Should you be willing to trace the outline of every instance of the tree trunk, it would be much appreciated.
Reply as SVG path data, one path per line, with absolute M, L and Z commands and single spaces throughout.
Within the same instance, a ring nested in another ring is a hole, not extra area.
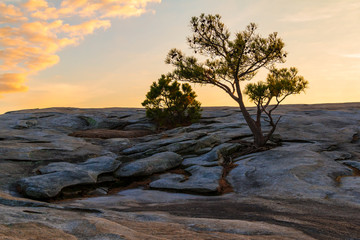
M 264 136 L 262 132 L 261 133 L 261 129 L 260 131 L 255 133 L 253 131 L 254 137 L 254 144 L 256 148 L 262 147 L 265 146 L 268 138 Z
M 239 103 L 240 109 L 244 118 L 252 133 L 254 137 L 254 144 L 256 148 L 265 146 L 266 143 L 268 139 L 264 135 L 261 128 L 261 125 L 257 125 L 256 122 L 251 116 L 247 110 L 243 102 L 240 101 Z
M 235 81 L 236 85 L 236 91 L 238 95 L 237 103 L 238 101 L 238 103 L 243 116 L 252 133 L 253 133 L 254 139 L 254 144 L 256 148 L 265 146 L 267 139 L 264 135 L 261 128 L 259 111 L 257 115 L 258 120 L 260 121 L 255 121 L 251 116 L 247 110 L 244 103 L 242 98 L 242 94 L 237 76 L 234 76 Z

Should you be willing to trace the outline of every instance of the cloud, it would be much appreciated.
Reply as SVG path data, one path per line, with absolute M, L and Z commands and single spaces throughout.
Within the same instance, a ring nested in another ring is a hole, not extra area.
M 13 23 L 21 21 L 26 21 L 27 19 L 23 14 L 20 9 L 11 4 L 7 5 L 4 3 L 0 3 L 0 24 L 7 23 Z
M 48 3 L 44 0 L 31 0 L 23 5 L 31 14 L 32 17 L 44 20 L 63 18 L 74 16 L 89 17 L 97 16 L 101 18 L 117 17 L 126 18 L 126 17 L 139 16 L 147 11 L 146 7 L 150 2 L 160 3 L 161 0 L 96 0 L 63 0 L 59 8 L 49 7 Z
M 97 29 L 102 28 L 106 29 L 110 27 L 111 23 L 107 20 L 102 20 L 94 19 L 96 20 L 91 20 L 78 25 L 73 25 L 65 24 L 61 27 L 61 31 L 68 34 L 72 37 L 84 36 L 90 34 L 91 34 Z
M 25 11 L 35 11 L 48 8 L 48 4 L 47 1 L 43 0 L 29 0 L 29 1 L 21 5 L 27 10 Z
M 28 88 L 22 85 L 26 78 L 26 75 L 24 74 L 10 73 L 6 73 L 4 74 L 0 74 L 0 88 L 2 93 L 12 92 L 17 91 L 26 91 L 27 89 Z
M 0 75 L 0 94 L 10 92 L 25 91 L 26 87 L 22 85 L 26 82 L 26 77 L 37 73 L 37 72 L 57 64 L 60 60 L 57 53 L 66 47 L 78 45 L 84 37 L 91 34 L 100 29 L 107 30 L 111 25 L 110 18 L 124 18 L 138 16 L 148 11 L 147 7 L 149 3 L 160 3 L 162 0 L 62 0 L 58 6 L 55 6 L 53 1 L 47 0 L 27 0 L 24 4 L 14 0 L 16 6 L 12 4 L 0 3 L 0 71 L 5 72 Z M 73 23 L 74 19 L 76 19 L 76 24 Z

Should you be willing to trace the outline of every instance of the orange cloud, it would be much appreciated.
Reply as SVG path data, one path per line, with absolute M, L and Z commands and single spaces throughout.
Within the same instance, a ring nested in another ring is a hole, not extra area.
M 48 4 L 47 1 L 43 0 L 29 0 L 29 1 L 23 4 L 22 6 L 28 11 L 36 11 L 41 9 L 45 9 L 48 8 Z
M 72 37 L 77 36 L 84 36 L 90 34 L 92 34 L 95 30 L 99 28 L 103 28 L 105 29 L 109 28 L 111 24 L 110 21 L 106 20 L 100 20 L 94 19 L 96 20 L 91 20 L 78 25 L 72 25 L 66 24 L 61 27 L 61 31 L 68 34 Z
M 125 18 L 127 17 L 138 16 L 146 12 L 146 7 L 148 3 L 160 3 L 162 0 L 63 0 L 59 8 L 49 7 L 48 3 L 44 0 L 29 0 L 28 2 L 22 5 L 31 13 L 32 18 L 37 18 L 42 20 L 46 20 L 70 17 L 75 15 L 82 17 L 92 17 L 96 16 L 102 18 L 117 17 L 121 17 Z
M 56 53 L 68 46 L 79 44 L 85 36 L 93 33 L 99 29 L 107 29 L 112 25 L 108 18 L 117 17 L 124 17 L 139 16 L 147 11 L 146 7 L 150 2 L 160 3 L 162 0 L 63 0 L 59 7 L 55 7 L 51 1 L 47 0 L 30 0 L 18 6 L 16 6 L 10 4 L 0 3 L 0 70 L 5 72 L 0 77 L 0 93 L 6 93 L 27 90 L 23 85 L 27 76 L 57 64 L 60 60 Z M 77 24 L 72 24 L 66 21 L 71 17 L 77 17 L 81 22 Z
M 0 3 L 0 24 L 7 23 L 13 23 L 21 21 L 26 21 L 27 19 L 28 18 L 24 17 L 22 11 L 18 8 L 12 5 L 7 5 L 4 3 Z
M 27 75 L 23 74 L 10 73 L 0 74 L 0 87 L 1 93 L 24 91 L 28 90 L 27 89 L 27 87 L 23 86 L 23 82 L 25 81 Z

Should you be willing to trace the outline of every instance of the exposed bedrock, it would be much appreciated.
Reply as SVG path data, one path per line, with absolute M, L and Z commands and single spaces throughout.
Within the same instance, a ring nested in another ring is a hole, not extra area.
M 360 103 L 349 104 L 293 105 L 280 106 L 276 114 L 282 116 L 269 149 L 265 151 L 255 152 L 248 146 L 253 137 L 238 108 L 224 107 L 204 108 L 202 119 L 197 123 L 160 132 L 145 117 L 144 109 L 113 108 L 101 109 L 52 108 L 17 111 L 0 115 L 0 239 L 27 239 L 23 236 L 32 236 L 36 239 L 360 239 L 359 225 L 360 191 Z M 233 192 L 222 195 L 224 184 Z M 80 194 L 74 196 L 67 193 L 79 190 Z M 262 128 L 267 129 L 268 125 L 264 120 Z

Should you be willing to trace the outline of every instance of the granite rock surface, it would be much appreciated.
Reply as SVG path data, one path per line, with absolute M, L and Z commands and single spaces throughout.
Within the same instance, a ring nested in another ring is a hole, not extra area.
M 283 105 L 276 113 L 282 117 L 272 143 L 273 148 L 259 152 L 247 152 L 251 134 L 238 109 L 229 107 L 205 108 L 199 123 L 160 132 L 147 120 L 143 109 L 127 109 L 119 108 L 97 109 L 57 108 L 15 111 L 0 115 L 0 239 L 356 239 L 360 238 L 360 218 L 358 214 L 360 207 L 360 103 L 343 104 L 301 105 Z M 81 191 L 84 195 L 60 201 L 59 196 L 65 196 L 70 191 Z M 232 189 L 232 193 L 222 194 L 220 189 L 225 181 Z

